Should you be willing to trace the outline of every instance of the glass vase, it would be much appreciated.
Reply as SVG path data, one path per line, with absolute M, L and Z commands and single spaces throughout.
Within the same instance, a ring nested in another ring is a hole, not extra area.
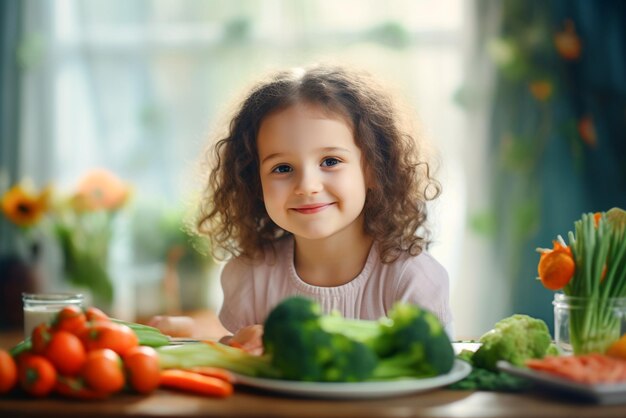
M 626 332 L 626 298 L 603 298 L 597 297 L 593 298 L 569 296 L 562 294 L 556 294 L 553 301 L 554 311 L 555 341 L 558 348 L 565 354 L 585 354 L 595 352 L 604 353 L 609 345 L 618 339 Z

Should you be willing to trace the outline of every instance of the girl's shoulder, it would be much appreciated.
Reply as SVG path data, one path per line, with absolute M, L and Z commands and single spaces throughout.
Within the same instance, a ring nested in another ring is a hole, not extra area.
M 448 282 L 448 274 L 444 266 L 435 259 L 431 254 L 424 250 L 415 256 L 408 253 L 403 253 L 394 261 L 388 264 L 388 268 L 395 273 L 391 277 L 396 277 L 401 280 L 406 279 L 411 279 L 418 277 L 434 281 Z

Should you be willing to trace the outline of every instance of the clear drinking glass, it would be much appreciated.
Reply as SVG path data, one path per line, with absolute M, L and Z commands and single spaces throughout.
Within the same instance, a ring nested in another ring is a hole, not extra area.
M 49 322 L 57 312 L 67 305 L 74 305 L 83 307 L 84 297 L 81 293 L 22 293 L 24 320 L 24 334 L 25 338 L 30 336 L 32 329 L 42 322 Z
M 626 332 L 626 298 L 592 298 L 568 296 L 563 294 L 555 294 L 553 303 L 554 309 L 555 342 L 560 351 L 566 354 L 584 354 L 594 352 L 603 352 L 615 341 Z

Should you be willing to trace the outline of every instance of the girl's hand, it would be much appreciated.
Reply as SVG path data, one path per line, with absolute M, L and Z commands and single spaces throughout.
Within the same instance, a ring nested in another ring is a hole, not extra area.
M 251 354 L 256 355 L 263 355 L 263 349 L 262 339 L 263 331 L 263 325 L 256 325 L 248 326 L 241 329 L 233 336 L 225 337 L 221 339 L 221 343 L 227 344 L 231 346 L 238 347 Z
M 148 325 L 157 328 L 164 334 L 174 337 L 194 337 L 195 323 L 193 318 L 186 316 L 155 316 L 148 321 Z

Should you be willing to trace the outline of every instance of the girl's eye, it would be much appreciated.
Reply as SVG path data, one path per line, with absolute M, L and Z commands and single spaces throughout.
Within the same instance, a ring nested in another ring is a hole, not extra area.
M 290 166 L 286 165 L 279 165 L 272 170 L 272 172 L 277 173 L 287 173 L 292 171 L 292 169 Z
M 322 166 L 328 167 L 336 165 L 341 162 L 337 158 L 329 157 L 330 158 L 325 158 L 322 162 Z

